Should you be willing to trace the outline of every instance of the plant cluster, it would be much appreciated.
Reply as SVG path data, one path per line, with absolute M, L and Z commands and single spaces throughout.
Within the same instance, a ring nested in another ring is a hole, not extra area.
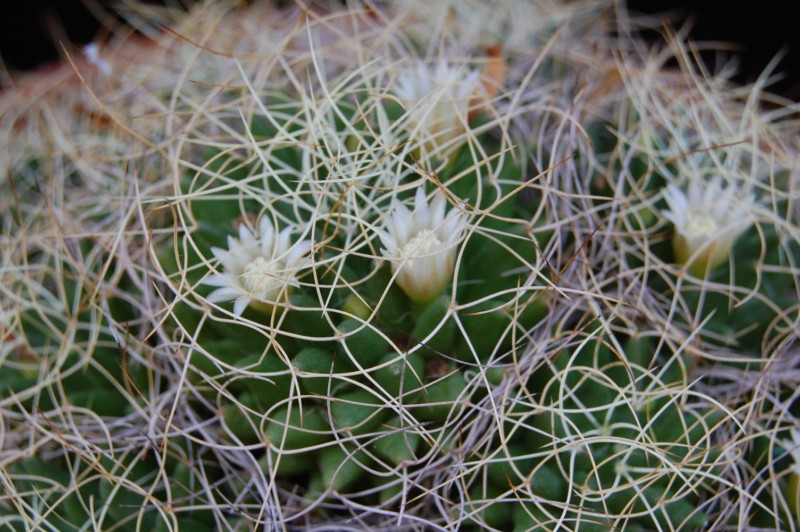
M 11 530 L 131 529 L 186 530 L 310 529 L 683 530 L 731 527 L 797 528 L 800 511 L 800 424 L 798 418 L 800 207 L 796 107 L 763 93 L 764 79 L 749 87 L 732 86 L 727 68 L 713 74 L 696 64 L 681 37 L 671 34 L 663 47 L 646 47 L 633 33 L 639 23 L 605 2 L 470 2 L 396 2 L 337 10 L 209 5 L 177 18 L 152 44 L 121 37 L 36 81 L 38 99 L 12 88 L 0 98 L 4 136 L 0 289 L 0 521 Z

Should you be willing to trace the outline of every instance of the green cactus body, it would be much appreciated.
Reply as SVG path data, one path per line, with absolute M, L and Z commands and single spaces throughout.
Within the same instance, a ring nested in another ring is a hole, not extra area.
M 246 443 L 251 444 L 261 440 L 258 428 L 260 421 L 259 417 L 243 410 L 243 408 L 251 408 L 254 412 L 257 407 L 255 398 L 250 393 L 243 393 L 237 398 L 242 405 L 230 404 L 223 404 L 221 408 L 222 423 L 235 437 Z
M 390 428 L 395 430 L 387 434 L 376 441 L 373 445 L 375 452 L 384 459 L 388 461 L 395 466 L 412 462 L 417 459 L 416 453 L 421 440 L 420 434 L 410 429 L 402 429 L 399 418 L 393 420 L 389 420 L 383 425 Z
M 362 452 L 357 452 L 353 453 L 346 451 L 337 445 L 333 445 L 322 450 L 319 456 L 319 466 L 321 474 L 322 485 L 329 487 L 335 492 L 339 492 L 347 488 L 364 476 L 366 472 L 364 468 L 364 464 L 370 464 L 366 454 Z
M 356 362 L 363 368 L 370 368 L 376 365 L 391 347 L 383 337 L 375 330 L 370 326 L 356 320 L 346 319 L 338 325 L 339 332 L 343 337 L 343 341 L 352 357 L 351 362 Z M 346 352 L 343 356 L 347 356 Z
M 269 353 L 263 356 L 259 355 L 251 355 L 238 360 L 236 366 L 247 372 L 245 377 L 235 380 L 231 384 L 234 389 L 249 392 L 260 405 L 265 407 L 273 405 L 289 396 L 293 383 L 291 372 L 283 360 L 273 353 Z
M 330 405 L 332 425 L 337 431 L 355 434 L 363 434 L 371 432 L 379 427 L 381 423 L 388 413 L 386 409 L 382 407 L 382 402 L 372 393 L 366 390 L 360 389 L 340 394 Z
M 269 415 L 270 420 L 266 425 L 264 431 L 264 440 L 275 447 L 293 450 L 315 446 L 328 440 L 330 427 L 319 408 L 290 404 L 279 408 Z
M 497 499 L 503 494 L 503 490 L 496 486 L 490 485 L 485 489 L 479 485 L 474 486 L 470 491 L 470 499 L 476 507 L 486 506 L 484 508 L 471 510 L 477 513 L 476 517 L 468 518 L 464 520 L 464 524 L 476 526 L 482 529 L 489 527 L 493 529 L 503 529 L 507 527 L 511 520 L 511 515 L 508 510 L 514 504 L 505 500 L 501 501 Z
M 328 390 L 334 384 L 331 380 L 336 372 L 337 366 L 342 367 L 343 363 L 336 364 L 332 352 L 313 347 L 308 347 L 297 353 L 292 359 L 292 365 L 298 376 L 301 388 L 304 393 L 324 396 L 328 395 Z
M 283 452 L 279 453 L 269 449 L 259 460 L 259 464 L 264 474 L 269 476 L 276 475 L 282 478 L 305 475 L 315 470 L 315 465 L 318 453 L 315 451 L 294 452 L 290 453 Z
M 435 421 L 441 421 L 448 417 L 457 415 L 463 409 L 463 404 L 456 401 L 462 396 L 466 386 L 466 382 L 462 374 L 456 371 L 448 374 L 428 383 L 420 393 L 420 399 L 419 416 L 424 419 Z
M 440 327 L 440 323 L 445 319 L 450 307 L 450 298 L 444 295 L 438 297 L 432 301 L 420 312 L 411 334 L 411 342 L 423 342 L 423 346 L 420 352 L 427 356 L 435 356 L 440 353 L 449 354 L 456 336 L 456 324 L 452 318 L 447 319 Z M 431 336 L 430 335 L 438 328 L 437 332 Z

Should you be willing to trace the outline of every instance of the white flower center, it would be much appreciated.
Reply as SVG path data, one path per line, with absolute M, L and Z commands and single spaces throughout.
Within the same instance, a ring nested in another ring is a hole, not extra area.
M 695 238 L 708 237 L 713 236 L 716 232 L 718 228 L 717 222 L 710 216 L 699 214 L 694 214 L 689 217 L 685 226 L 685 232 L 687 237 Z
M 269 261 L 262 257 L 258 257 L 245 266 L 242 276 L 242 283 L 249 293 L 265 293 L 269 292 L 281 284 L 281 276 L 273 270 L 274 261 Z
M 404 256 L 409 258 L 414 257 L 418 257 L 427 255 L 433 249 L 441 245 L 442 243 L 434 232 L 430 230 L 424 229 L 420 231 L 403 246 L 401 252 Z M 412 260 L 408 260 L 408 264 L 412 262 Z

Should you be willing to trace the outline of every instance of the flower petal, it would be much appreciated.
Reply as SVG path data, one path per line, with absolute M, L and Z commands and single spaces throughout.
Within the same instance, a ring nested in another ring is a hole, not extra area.
M 307 240 L 297 242 L 285 253 L 285 261 L 286 265 L 292 268 L 296 268 L 302 265 L 304 256 L 308 254 L 312 247 L 312 241 Z
M 445 217 L 446 198 L 442 192 L 437 190 L 431 203 L 429 209 L 431 218 L 430 219 L 431 227 L 437 227 L 444 221 Z
M 238 228 L 239 240 L 242 245 L 247 245 L 255 243 L 255 238 L 252 232 L 248 229 L 244 223 L 241 223 Z M 231 248 L 229 240 L 229 249 Z
M 276 229 L 270 217 L 263 214 L 259 222 L 259 237 L 261 246 L 260 246 L 264 256 L 269 257 L 274 256 L 275 252 L 274 248 L 275 244 L 275 235 Z
M 234 304 L 233 313 L 237 316 L 241 316 L 244 311 L 249 304 L 251 300 L 248 296 L 241 296 L 235 300 Z
M 280 257 L 286 254 L 290 247 L 290 235 L 293 229 L 287 227 L 278 234 L 276 241 L 275 246 L 272 252 L 274 257 Z
M 241 295 L 241 290 L 237 288 L 230 286 L 226 286 L 217 289 L 210 293 L 206 298 L 206 300 L 212 303 L 216 303 L 233 300 L 235 298 Z

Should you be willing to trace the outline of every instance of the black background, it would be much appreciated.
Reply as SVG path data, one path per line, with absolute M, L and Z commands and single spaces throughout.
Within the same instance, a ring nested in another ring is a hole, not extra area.
M 63 39 L 77 43 L 85 43 L 90 42 L 100 28 L 100 24 L 81 0 L 36 0 L 24 1 L 0 0 L 0 54 L 7 68 L 11 70 L 28 70 L 55 60 L 58 56 L 57 43 Z
M 691 38 L 697 41 L 717 41 L 736 44 L 740 71 L 736 81 L 750 82 L 756 79 L 779 52 L 785 53 L 776 70 L 785 77 L 770 87 L 770 91 L 800 102 L 800 0 L 686 0 L 682 1 L 656 0 L 627 0 L 629 10 L 647 13 L 659 13 L 668 12 L 676 15 L 673 20 L 679 25 L 685 21 L 691 23 Z M 713 63 L 716 53 L 702 54 L 706 63 Z
M 800 7 L 800 2 L 771 0 L 748 1 L 742 0 L 671 0 L 628 0 L 628 6 L 633 11 L 649 13 L 671 12 L 673 20 L 680 24 L 691 20 L 691 37 L 698 41 L 723 41 L 737 44 L 741 72 L 737 81 L 748 82 L 756 78 L 776 54 L 783 49 L 786 53 L 778 68 L 786 77 L 771 87 L 771 91 L 800 101 L 800 16 L 791 7 Z M 77 43 L 88 43 L 98 31 L 103 31 L 97 19 L 82 0 L 38 0 L 18 1 L 0 0 L 0 55 L 9 70 L 24 70 L 38 67 L 58 58 L 57 42 L 64 39 Z M 111 4 L 102 0 L 92 0 L 93 9 Z M 706 62 L 713 62 L 714 54 L 705 56 Z M 650 39 L 658 38 L 654 32 L 645 36 Z

